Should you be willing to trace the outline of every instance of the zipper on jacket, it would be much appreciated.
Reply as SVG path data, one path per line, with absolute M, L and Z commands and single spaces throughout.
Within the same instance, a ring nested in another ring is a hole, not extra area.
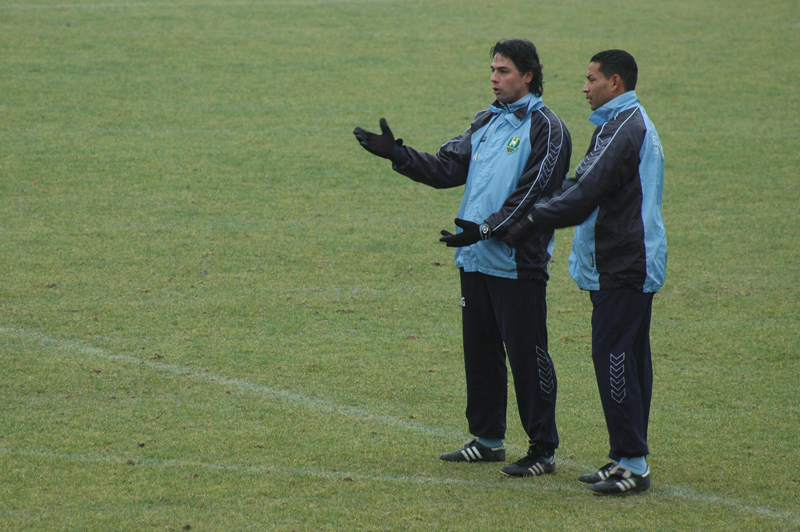
M 595 266 L 594 253 L 590 253 L 589 255 L 590 261 L 590 267 L 594 268 Z

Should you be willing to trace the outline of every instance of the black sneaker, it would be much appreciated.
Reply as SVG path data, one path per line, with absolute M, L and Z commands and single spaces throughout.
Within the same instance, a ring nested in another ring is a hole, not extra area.
M 512 477 L 518 477 L 539 476 L 555 472 L 555 460 L 548 462 L 545 458 L 550 455 L 544 452 L 535 444 L 531 445 L 526 456 L 514 463 L 504 466 L 501 470 L 501 474 Z
M 465 443 L 463 448 L 452 452 L 442 454 L 438 459 L 449 462 L 501 462 L 505 461 L 505 445 L 495 448 L 489 448 L 476 441 L 478 440 L 474 438 L 469 440 Z
M 643 475 L 636 475 L 631 470 L 619 465 L 617 465 L 608 472 L 609 476 L 605 479 L 595 483 L 589 486 L 589 490 L 598 495 L 614 495 L 632 492 L 646 491 L 650 486 L 651 481 L 649 467 Z
M 591 473 L 583 474 L 579 476 L 578 480 L 583 483 L 592 484 L 602 481 L 608 478 L 610 472 L 617 464 L 614 462 L 610 462 L 599 469 Z

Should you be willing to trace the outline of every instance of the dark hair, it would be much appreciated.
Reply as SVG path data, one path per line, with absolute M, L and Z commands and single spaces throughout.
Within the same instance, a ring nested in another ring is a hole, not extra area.
M 529 90 L 537 96 L 542 96 L 543 92 L 543 70 L 536 47 L 529 41 L 521 39 L 508 39 L 510 40 L 499 41 L 492 47 L 491 52 L 492 59 L 497 53 L 511 60 L 523 76 L 528 72 L 532 72 L 533 76 L 531 81 L 528 86 Z
M 626 91 L 635 90 L 638 77 L 638 67 L 635 60 L 631 54 L 622 50 L 616 49 L 612 49 L 597 53 L 592 57 L 590 62 L 599 64 L 598 70 L 607 78 L 609 78 L 616 74 L 621 78 Z

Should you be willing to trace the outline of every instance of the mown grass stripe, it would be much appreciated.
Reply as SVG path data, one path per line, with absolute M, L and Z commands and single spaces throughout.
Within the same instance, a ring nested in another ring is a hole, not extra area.
M 57 460 L 95 462 L 126 463 L 133 459 L 136 464 L 158 467 L 189 467 L 226 472 L 261 475 L 266 474 L 306 475 L 329 479 L 353 479 L 384 482 L 441 485 L 465 485 L 490 489 L 548 489 L 586 491 L 583 487 L 567 482 L 549 485 L 543 483 L 506 481 L 499 477 L 497 483 L 447 477 L 419 475 L 393 475 L 325 470 L 317 468 L 290 468 L 279 466 L 251 466 L 143 458 L 135 458 L 74 453 L 60 453 L 43 450 L 17 449 L 0 447 L 0 455 L 10 455 L 48 457 Z M 109 360 L 141 365 L 155 371 L 201 379 L 246 391 L 272 396 L 306 407 L 368 421 L 374 421 L 391 426 L 435 436 L 455 437 L 454 432 L 409 422 L 388 416 L 378 415 L 363 409 L 340 405 L 330 401 L 306 397 L 301 394 L 276 389 L 206 372 L 200 372 L 184 367 L 144 360 L 128 355 L 116 354 L 72 340 L 60 340 L 37 332 L 0 327 L 0 334 L 38 342 L 43 345 L 75 351 Z M 767 507 L 748 505 L 737 500 L 697 492 L 685 487 L 666 483 L 650 491 L 649 496 L 681 499 L 695 503 L 709 504 L 733 508 L 739 511 L 778 520 L 786 520 L 796 525 L 800 524 L 800 516 L 792 512 L 775 510 Z M 558 459 L 561 466 L 584 470 L 591 467 L 568 459 Z
M 307 6 L 343 4 L 382 3 L 397 2 L 402 0 L 296 0 L 264 1 L 250 0 L 238 1 L 234 0 L 229 2 L 118 2 L 93 4 L 87 3 L 67 4 L 18 4 L 0 5 L 0 10 L 63 10 L 76 9 L 80 10 L 99 9 L 118 9 L 151 8 L 161 9 L 165 8 L 244 7 L 260 7 Z
M 254 393 L 278 398 L 296 405 L 334 414 L 355 418 L 364 421 L 371 421 L 386 425 L 393 426 L 431 436 L 462 438 L 463 433 L 435 428 L 394 417 L 374 413 L 362 408 L 343 405 L 324 399 L 314 398 L 294 392 L 278 389 L 204 371 L 199 371 L 186 367 L 139 358 L 129 355 L 113 353 L 73 340 L 61 340 L 36 332 L 0 327 L 0 333 L 23 339 L 32 340 L 46 346 L 52 346 L 106 359 L 112 361 L 119 361 L 131 364 L 141 365 L 155 371 L 207 381 L 220 385 Z

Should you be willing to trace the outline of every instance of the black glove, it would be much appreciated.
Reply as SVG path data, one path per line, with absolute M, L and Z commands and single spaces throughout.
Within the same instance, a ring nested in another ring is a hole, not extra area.
M 479 241 L 488 239 L 491 235 L 491 229 L 489 225 L 485 223 L 479 224 L 466 220 L 456 218 L 454 221 L 455 225 L 463 229 L 462 233 L 453 234 L 445 230 L 441 230 L 441 235 L 440 242 L 444 242 L 449 247 L 463 247 L 471 245 Z
M 511 247 L 516 247 L 525 241 L 533 231 L 534 223 L 527 215 L 518 223 L 513 225 L 508 228 L 506 236 L 501 240 Z
M 357 126 L 353 132 L 360 144 L 368 151 L 378 156 L 394 161 L 399 158 L 402 152 L 401 147 L 403 143 L 402 139 L 395 140 L 394 136 L 385 119 L 381 118 L 379 122 L 382 134 L 379 135 L 365 130 Z

